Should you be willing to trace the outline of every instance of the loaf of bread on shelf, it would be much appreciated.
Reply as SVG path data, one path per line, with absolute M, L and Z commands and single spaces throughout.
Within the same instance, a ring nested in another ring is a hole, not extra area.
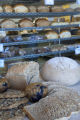
M 22 4 L 18 4 L 14 6 L 14 12 L 17 13 L 26 13 L 30 10 L 27 9 L 29 8 Z
M 35 23 L 37 27 L 49 26 L 50 24 L 50 20 L 49 22 L 47 18 L 39 18 L 35 20 Z
M 4 12 L 11 13 L 13 12 L 13 7 L 10 5 L 5 5 L 3 6 Z
M 3 9 L 1 5 L 0 7 L 0 13 L 4 12 L 3 11 Z
M 67 12 L 74 12 L 74 9 L 72 8 L 68 8 L 64 10 Z
M 80 12 L 80 7 L 76 8 L 73 10 L 76 12 Z
M 37 12 L 36 6 L 29 6 L 28 9 L 29 7 L 29 12 L 33 13 L 34 11 L 34 13 Z
M 55 7 L 51 7 L 51 12 L 64 12 L 66 10 L 60 6 L 53 6 Z
M 58 39 L 58 35 L 57 32 L 50 30 L 52 31 L 48 31 L 45 35 L 47 39 Z
M 7 78 L 10 85 L 12 89 L 16 89 L 23 90 L 27 87 L 25 86 L 31 83 L 38 82 L 40 82 L 39 71 L 39 64 L 37 62 L 31 61 L 29 62 L 21 62 L 16 64 L 11 67 L 10 66 L 10 70 L 9 68 L 8 71 L 6 75 L 6 79 Z
M 50 10 L 48 6 L 39 6 L 37 9 L 38 12 L 49 12 Z
M 33 27 L 34 25 L 31 19 L 25 18 L 19 21 L 19 26 L 22 27 Z
M 67 86 L 73 85 L 80 81 L 80 65 L 74 60 L 70 58 L 66 57 L 55 57 L 51 59 L 46 62 L 43 66 L 41 72 L 41 76 L 43 80 L 48 81 L 53 81 L 61 83 L 65 85 L 69 85 Z
M 15 22 L 11 19 L 5 19 L 1 21 L 1 28 L 16 28 L 17 26 Z
M 63 30 L 63 32 L 62 30 L 59 36 L 61 37 L 59 38 L 66 38 L 71 37 L 71 32 L 67 30 Z

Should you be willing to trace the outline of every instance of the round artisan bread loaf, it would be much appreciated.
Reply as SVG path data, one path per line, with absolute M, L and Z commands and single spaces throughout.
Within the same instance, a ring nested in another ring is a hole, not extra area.
M 45 18 L 38 18 L 35 22 L 36 26 L 38 27 L 49 26 L 50 25 L 50 21 L 49 21 Z
M 58 35 L 57 32 L 53 31 L 50 31 L 45 34 L 45 35 L 47 39 L 58 39 Z
M 6 79 L 7 78 L 10 85 L 12 89 L 18 89 L 23 90 L 27 87 L 25 86 L 28 85 L 30 83 L 39 82 L 40 81 L 39 72 L 39 64 L 36 62 L 33 61 L 29 62 L 21 62 L 14 65 L 9 69 L 6 75 Z
M 18 4 L 14 6 L 14 12 L 19 13 L 26 13 L 30 10 L 27 9 L 29 8 L 22 4 Z
M 4 28 L 16 28 L 17 26 L 15 22 L 11 19 L 3 19 L 5 20 L 1 21 L 1 27 Z
M 50 10 L 48 6 L 39 6 L 37 9 L 38 12 L 49 12 Z
M 34 25 L 31 19 L 26 18 L 19 21 L 19 26 L 22 27 L 33 27 Z
M 4 12 L 8 12 L 12 13 L 13 11 L 13 9 L 11 5 L 5 5 L 3 6 Z
M 54 6 L 56 7 L 51 7 L 51 12 L 64 12 L 66 10 L 60 6 Z
M 61 83 L 68 86 L 73 85 L 80 81 L 80 65 L 74 60 L 67 57 L 57 57 L 53 58 L 47 61 L 42 68 L 41 72 L 41 76 L 43 80 L 48 81 L 53 81 Z
M 71 32 L 67 30 L 63 30 L 60 34 L 60 38 L 67 38 L 71 37 Z
M 29 7 L 29 12 L 37 12 L 36 6 L 29 6 L 28 9 Z

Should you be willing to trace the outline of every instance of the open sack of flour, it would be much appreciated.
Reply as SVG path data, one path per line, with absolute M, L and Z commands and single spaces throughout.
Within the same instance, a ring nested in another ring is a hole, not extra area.
M 6 76 L 7 79 L 9 83 L 11 88 L 16 89 L 24 90 L 26 87 L 26 85 L 30 84 L 28 83 L 40 82 L 41 80 L 39 74 L 39 64 L 36 62 L 32 61 L 30 62 L 21 62 L 16 64 L 11 67 L 10 68 L 7 73 Z
M 42 68 L 41 72 L 41 76 L 43 80 L 48 81 L 53 81 L 51 82 L 55 81 L 68 86 L 73 85 L 80 81 L 80 65 L 74 60 L 67 57 L 56 57 L 54 58 L 53 58 L 47 61 Z

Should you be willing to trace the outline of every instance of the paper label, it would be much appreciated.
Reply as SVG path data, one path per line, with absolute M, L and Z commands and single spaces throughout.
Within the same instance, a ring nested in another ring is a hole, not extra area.
M 5 64 L 4 65 L 4 60 L 2 59 L 0 59 L 0 68 L 4 68 Z
M 79 55 L 80 53 L 80 47 L 78 48 L 76 48 L 75 51 L 75 55 Z
M 47 5 L 54 5 L 54 0 L 44 0 L 44 4 Z
M 0 52 L 3 52 L 4 51 L 3 44 L 0 44 Z
M 76 3 L 79 4 L 80 4 L 80 0 L 76 0 Z

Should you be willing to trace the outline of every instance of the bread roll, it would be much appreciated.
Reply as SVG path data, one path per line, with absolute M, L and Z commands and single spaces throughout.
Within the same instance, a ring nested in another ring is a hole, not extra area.
M 35 22 L 36 26 L 38 27 L 49 26 L 50 24 L 50 22 L 45 18 L 38 18 Z
M 37 6 L 29 6 L 29 12 L 33 13 L 34 11 L 34 13 L 37 12 L 36 7 Z
M 53 58 L 47 61 L 42 68 L 41 73 L 41 78 L 42 76 L 43 80 L 48 81 L 53 81 L 61 83 L 68 86 L 73 85 L 80 81 L 80 67 L 78 63 L 76 61 L 66 57 L 57 57 Z
M 49 12 L 49 7 L 47 6 L 39 6 L 37 9 L 38 12 Z
M 31 19 L 26 18 L 19 21 L 19 26 L 22 27 L 33 27 L 34 25 Z
M 74 9 L 70 8 L 65 9 L 66 12 L 74 12 Z
M 45 35 L 47 38 L 48 39 L 58 39 L 58 34 L 54 31 L 50 31 L 45 34 Z
M 0 13 L 4 12 L 3 11 L 3 9 L 1 5 L 0 7 Z
M 60 38 L 66 38 L 71 37 L 71 35 L 70 31 L 66 30 L 63 30 L 60 34 Z
M 13 20 L 9 19 L 6 19 L 1 22 L 1 27 L 4 28 L 16 28 L 17 26 Z
M 11 12 L 9 13 L 13 12 L 13 9 L 11 5 L 4 5 L 3 8 L 4 8 L 4 12 Z
M 14 12 L 19 13 L 27 13 L 29 11 L 27 7 L 26 6 L 22 4 L 17 4 L 19 5 L 15 5 L 14 8 Z
M 54 6 L 56 7 L 51 7 L 51 12 L 64 12 L 66 10 L 60 6 Z
M 6 79 L 7 78 L 10 85 L 12 89 L 16 89 L 23 90 L 27 87 L 25 86 L 29 84 L 29 83 L 40 82 L 39 75 L 39 64 L 36 62 L 30 61 L 32 62 L 21 62 L 11 67 L 8 71 L 6 75 Z

